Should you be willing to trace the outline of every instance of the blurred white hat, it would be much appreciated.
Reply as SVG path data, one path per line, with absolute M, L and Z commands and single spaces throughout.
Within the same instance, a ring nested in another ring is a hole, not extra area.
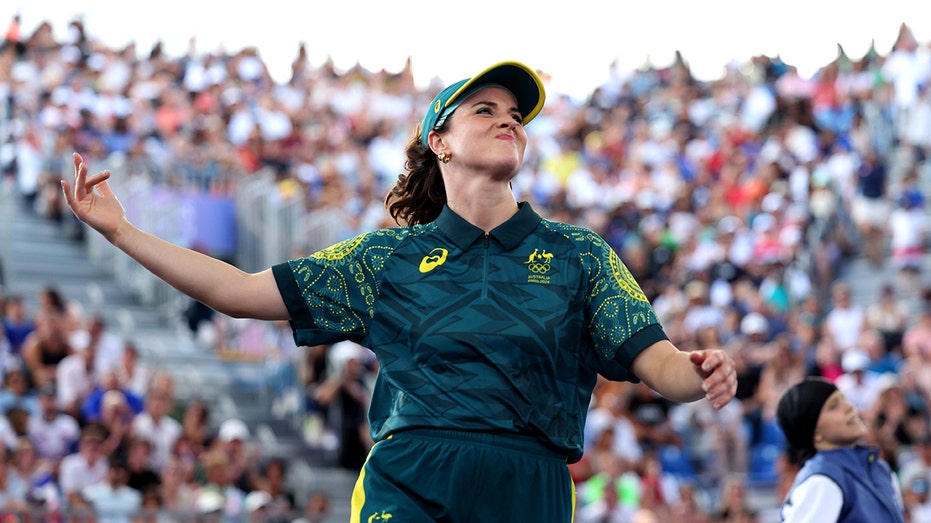
M 272 499 L 271 495 L 267 492 L 260 490 L 255 490 L 246 495 L 243 503 L 247 512 L 254 512 L 259 509 L 266 506 L 271 503 Z
M 752 312 L 743 317 L 740 323 L 740 332 L 746 335 L 759 334 L 763 334 L 768 332 L 769 327 L 767 319 L 761 314 L 757 312 Z
M 250 435 L 250 431 L 244 422 L 234 417 L 223 422 L 220 426 L 218 433 L 219 440 L 225 443 L 236 440 L 243 441 L 247 441 Z
M 225 502 L 224 496 L 220 493 L 212 489 L 205 489 L 196 496 L 195 506 L 197 511 L 202 514 L 207 514 L 220 511 L 223 507 Z
M 842 358 L 842 369 L 846 372 L 864 371 L 869 365 L 870 359 L 864 350 L 857 349 L 851 349 L 846 351 Z

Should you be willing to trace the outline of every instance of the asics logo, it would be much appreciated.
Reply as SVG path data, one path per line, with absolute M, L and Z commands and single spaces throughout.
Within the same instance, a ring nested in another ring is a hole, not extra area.
M 426 256 L 422 260 L 419 266 L 419 271 L 422 273 L 426 273 L 431 271 L 445 262 L 448 254 L 448 250 L 441 248 L 435 248 Z

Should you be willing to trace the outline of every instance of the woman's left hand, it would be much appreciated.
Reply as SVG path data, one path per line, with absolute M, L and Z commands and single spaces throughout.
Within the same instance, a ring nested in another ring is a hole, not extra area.
M 689 358 L 697 373 L 702 379 L 702 388 L 705 392 L 705 399 L 710 402 L 715 409 L 721 409 L 736 396 L 737 382 L 735 364 L 731 357 L 723 350 L 709 350 L 689 352 Z

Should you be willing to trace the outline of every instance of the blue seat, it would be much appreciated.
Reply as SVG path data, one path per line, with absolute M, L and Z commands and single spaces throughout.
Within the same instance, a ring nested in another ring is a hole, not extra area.
M 764 443 L 755 446 L 751 448 L 750 453 L 748 479 L 751 484 L 774 484 L 778 480 L 779 472 L 777 468 L 778 461 L 783 449 L 783 444 Z
M 696 474 L 691 457 L 685 449 L 674 445 L 664 445 L 659 449 L 658 456 L 664 472 L 671 475 L 682 478 L 695 478 Z
M 787 442 L 784 433 L 775 420 L 768 420 L 770 421 L 765 421 L 761 424 L 760 443 L 762 445 L 774 445 L 785 446 Z

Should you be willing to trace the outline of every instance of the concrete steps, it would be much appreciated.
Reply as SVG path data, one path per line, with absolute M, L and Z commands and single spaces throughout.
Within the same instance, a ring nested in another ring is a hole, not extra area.
M 283 419 L 273 412 L 264 362 L 238 361 L 219 356 L 198 346 L 177 319 L 145 305 L 138 293 L 120 282 L 107 266 L 93 261 L 73 221 L 57 223 L 37 214 L 26 205 L 9 180 L 0 180 L 0 281 L 6 293 L 22 295 L 30 315 L 38 308 L 37 296 L 43 287 L 51 285 L 58 289 L 67 300 L 80 304 L 86 314 L 101 314 L 115 333 L 134 341 L 139 348 L 142 361 L 175 377 L 178 400 L 200 398 L 207 402 L 217 424 L 230 417 L 240 418 L 250 426 L 253 436 L 263 447 L 263 454 L 288 457 L 292 470 L 292 480 L 299 495 L 304 496 L 313 491 L 323 491 L 331 496 L 334 521 L 348 521 L 350 495 L 356 474 L 331 466 L 332 459 L 325 451 L 308 447 L 304 442 L 299 421 L 293 416 Z

